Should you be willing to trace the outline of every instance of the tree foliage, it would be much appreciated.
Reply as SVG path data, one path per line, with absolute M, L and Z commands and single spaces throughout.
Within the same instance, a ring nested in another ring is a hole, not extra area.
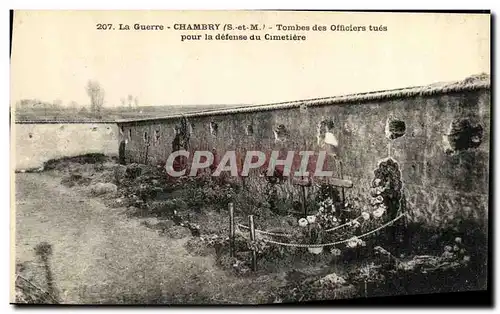
M 101 85 L 96 81 L 89 80 L 87 84 L 86 89 L 88 95 L 90 99 L 90 105 L 91 111 L 96 117 L 100 117 L 102 112 L 104 101 L 105 92 Z

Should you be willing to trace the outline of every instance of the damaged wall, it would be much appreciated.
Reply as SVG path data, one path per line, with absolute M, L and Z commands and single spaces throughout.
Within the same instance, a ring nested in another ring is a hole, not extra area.
M 346 190 L 346 195 L 357 194 L 367 196 L 379 161 L 391 156 L 399 165 L 407 207 L 412 221 L 438 228 L 452 224 L 460 217 L 484 224 L 487 220 L 489 177 L 490 123 L 490 90 L 488 77 L 487 83 L 419 88 L 361 94 L 309 101 L 305 110 L 305 102 L 297 102 L 281 105 L 211 113 L 193 114 L 183 117 L 118 123 L 123 130 L 122 139 L 127 139 L 126 156 L 131 161 L 154 164 L 164 162 L 172 150 L 172 143 L 177 133 L 176 128 L 185 121 L 189 135 L 187 147 L 189 151 L 214 149 L 222 156 L 226 150 L 235 150 L 241 154 L 241 163 L 247 150 L 271 151 L 276 150 L 324 150 L 325 135 L 327 131 L 333 134 L 339 146 L 334 149 L 343 166 L 343 177 L 353 181 L 355 188 Z M 279 186 L 292 200 L 299 198 L 299 188 L 288 179 Z M 252 173 L 245 182 L 257 189 L 265 190 L 265 180 Z M 334 171 L 335 177 L 340 177 L 339 169 L 330 158 L 328 168 Z M 276 131 L 284 128 L 286 135 L 277 139 Z M 148 139 L 145 134 L 158 134 L 157 138 Z
M 35 168 L 42 166 L 44 162 L 52 159 L 89 153 L 102 153 L 108 155 L 117 155 L 118 151 L 118 128 L 116 124 L 112 123 L 15 123 L 14 138 L 15 159 L 14 161 L 16 170 Z

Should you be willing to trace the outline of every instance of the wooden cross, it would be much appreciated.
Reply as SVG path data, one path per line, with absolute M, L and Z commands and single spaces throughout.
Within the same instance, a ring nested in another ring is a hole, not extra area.
M 345 204 L 345 193 L 344 189 L 353 187 L 352 181 L 343 179 L 343 172 L 342 165 L 341 161 L 334 157 L 338 161 L 339 165 L 340 178 L 331 177 L 327 179 L 328 184 L 337 187 L 341 187 L 341 193 L 342 203 Z M 292 184 L 300 186 L 301 190 L 301 207 L 305 217 L 307 216 L 306 197 L 306 188 L 311 186 L 313 181 L 308 177 L 304 177 L 300 178 L 292 178 Z
M 311 186 L 313 184 L 309 178 L 303 178 L 299 179 L 293 178 L 292 180 L 292 184 L 300 186 L 301 190 L 301 202 L 302 212 L 304 213 L 304 217 L 307 216 L 306 197 L 306 188 Z M 344 188 L 352 188 L 353 184 L 352 181 L 332 177 L 327 179 L 328 184 L 336 187 L 340 187 L 342 190 L 342 202 L 345 203 Z

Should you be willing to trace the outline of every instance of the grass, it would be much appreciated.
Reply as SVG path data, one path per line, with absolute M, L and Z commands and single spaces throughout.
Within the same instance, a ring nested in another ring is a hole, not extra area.
M 230 105 L 180 105 L 150 106 L 141 106 L 136 108 L 122 107 L 104 107 L 101 116 L 96 118 L 93 114 L 87 111 L 65 107 L 57 107 L 37 108 L 29 107 L 25 108 L 21 107 L 16 107 L 16 121 L 41 121 L 45 120 L 60 121 L 94 121 L 98 120 L 109 121 L 124 119 L 152 118 L 177 114 L 195 112 L 204 110 L 219 109 L 228 107 Z

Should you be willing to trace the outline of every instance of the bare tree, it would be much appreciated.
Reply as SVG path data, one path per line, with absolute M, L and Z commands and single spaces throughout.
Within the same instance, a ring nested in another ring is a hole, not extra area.
M 68 104 L 68 108 L 73 112 L 75 113 L 78 112 L 78 108 L 79 106 L 77 102 L 75 101 L 70 101 Z
M 16 107 L 19 108 L 24 108 L 22 109 L 33 107 L 34 101 L 30 99 L 22 99 L 16 103 Z
M 91 104 L 91 112 L 97 117 L 101 117 L 102 107 L 103 109 L 105 91 L 104 90 L 98 82 L 96 81 L 89 80 L 87 84 L 86 89 L 87 93 L 90 98 Z
M 139 102 L 137 95 L 134 99 L 134 103 L 135 107 L 138 107 L 139 103 Z
M 120 99 L 122 107 L 125 107 L 126 106 L 126 102 L 125 98 L 122 98 Z
M 62 105 L 62 101 L 59 99 L 57 99 L 53 101 L 51 105 L 52 108 L 56 109 L 60 109 Z
M 132 107 L 133 96 L 130 94 L 127 96 L 128 102 L 129 107 Z
M 88 109 L 86 107 L 82 106 L 78 111 L 78 114 L 82 117 L 87 117 L 88 113 Z

